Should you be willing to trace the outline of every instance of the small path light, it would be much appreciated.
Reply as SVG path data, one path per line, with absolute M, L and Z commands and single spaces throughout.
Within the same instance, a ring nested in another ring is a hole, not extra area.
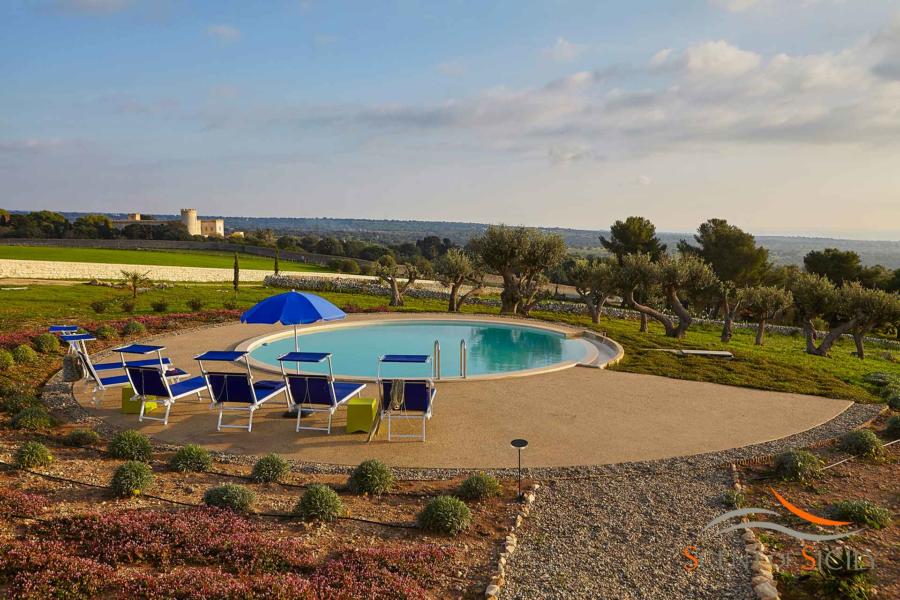
M 524 439 L 513 439 L 510 444 L 513 448 L 517 449 L 518 453 L 518 496 L 520 500 L 522 497 L 522 463 L 521 458 L 522 454 L 522 450 L 528 446 L 528 441 Z

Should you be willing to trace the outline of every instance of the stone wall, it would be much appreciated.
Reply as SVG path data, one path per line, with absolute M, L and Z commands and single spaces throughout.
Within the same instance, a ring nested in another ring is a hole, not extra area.
M 273 258 L 276 252 L 273 248 L 261 247 L 221 241 L 185 241 L 163 240 L 101 239 L 49 239 L 5 238 L 0 240 L 0 245 L 35 246 L 86 248 L 143 250 L 191 250 L 236 252 Z M 345 258 L 305 252 L 296 252 L 283 250 L 279 252 L 280 259 L 296 262 L 315 264 L 325 266 L 332 260 Z M 371 260 L 353 259 L 362 265 L 370 264 Z

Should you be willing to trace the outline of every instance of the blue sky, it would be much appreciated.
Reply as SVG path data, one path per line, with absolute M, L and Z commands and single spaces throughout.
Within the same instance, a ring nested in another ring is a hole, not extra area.
M 352 2 L 301 0 L 180 2 L 173 0 L 8 0 L 0 8 L 0 204 L 6 208 L 163 212 L 194 205 L 203 214 L 439 219 L 600 228 L 631 213 L 649 216 L 662 230 L 687 232 L 709 217 L 723 217 L 754 232 L 900 239 L 900 6 L 888 0 L 701 0 L 613 2 L 569 0 L 478 2 Z

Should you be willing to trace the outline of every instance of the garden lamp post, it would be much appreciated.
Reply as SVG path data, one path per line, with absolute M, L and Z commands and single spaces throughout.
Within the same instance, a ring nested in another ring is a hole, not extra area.
M 522 454 L 522 450 L 528 446 L 528 441 L 524 439 L 518 439 L 518 438 L 511 441 L 511 446 L 518 451 L 518 498 L 522 499 L 522 463 L 521 458 Z

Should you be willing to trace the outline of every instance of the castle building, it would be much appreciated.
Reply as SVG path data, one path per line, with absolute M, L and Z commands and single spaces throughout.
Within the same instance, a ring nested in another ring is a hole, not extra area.
M 198 218 L 197 210 L 192 208 L 186 208 L 180 210 L 180 223 L 184 225 L 190 235 L 200 235 L 206 237 L 224 237 L 224 219 L 204 219 Z M 152 219 L 146 219 L 139 213 L 129 213 L 126 220 L 117 220 L 113 221 L 113 225 L 120 229 L 136 223 L 153 226 L 173 222 L 171 221 Z

